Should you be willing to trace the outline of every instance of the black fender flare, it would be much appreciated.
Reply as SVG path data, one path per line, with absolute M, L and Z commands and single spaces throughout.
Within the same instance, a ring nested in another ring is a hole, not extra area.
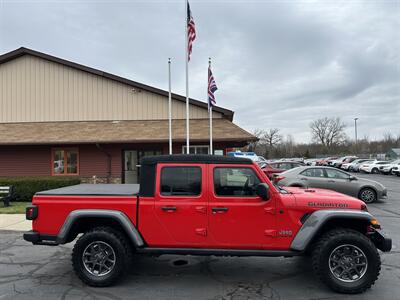
M 144 242 L 141 236 L 135 226 L 127 216 L 127 215 L 120 211 L 115 210 L 95 209 L 80 209 L 70 212 L 66 219 L 57 236 L 56 241 L 57 244 L 64 244 L 67 242 L 67 238 L 73 225 L 80 219 L 85 218 L 108 218 L 117 221 L 121 226 L 132 243 L 137 247 L 144 247 Z
M 320 229 L 328 222 L 335 219 L 349 219 L 361 221 L 369 223 L 374 217 L 369 213 L 365 211 L 351 210 L 320 210 L 316 211 L 309 216 L 303 224 L 293 240 L 290 247 L 292 250 L 299 251 L 305 251 L 312 241 L 314 237 L 318 234 Z

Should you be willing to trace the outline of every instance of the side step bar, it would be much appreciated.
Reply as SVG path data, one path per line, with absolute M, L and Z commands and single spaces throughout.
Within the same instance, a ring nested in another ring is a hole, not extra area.
M 137 248 L 135 253 L 144 254 L 148 254 L 159 255 L 166 254 L 189 255 L 197 255 L 199 256 L 204 255 L 227 256 L 243 256 L 241 257 L 250 256 L 254 256 L 277 257 L 286 257 L 299 256 L 304 253 L 300 251 L 292 251 L 270 250 L 242 250 L 220 249 L 209 249 L 187 248 L 154 248 L 146 247 L 144 248 Z

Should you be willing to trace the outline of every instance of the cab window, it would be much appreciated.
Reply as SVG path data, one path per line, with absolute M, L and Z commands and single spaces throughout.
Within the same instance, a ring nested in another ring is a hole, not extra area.
M 166 196 L 196 196 L 201 194 L 201 169 L 198 167 L 164 167 L 161 169 L 160 188 L 161 195 Z
M 255 188 L 260 182 L 260 180 L 255 173 L 251 168 L 239 168 L 219 167 L 214 169 L 214 191 L 217 196 L 256 196 Z

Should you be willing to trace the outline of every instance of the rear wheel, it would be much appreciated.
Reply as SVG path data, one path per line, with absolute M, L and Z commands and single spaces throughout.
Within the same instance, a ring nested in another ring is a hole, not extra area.
M 91 286 L 101 287 L 111 285 L 117 281 L 125 271 L 125 267 L 129 264 L 130 250 L 127 242 L 125 238 L 112 229 L 107 227 L 98 227 L 87 232 L 78 240 L 73 249 L 72 258 L 72 262 L 74 270 L 78 277 L 85 283 Z
M 369 188 L 362 188 L 359 193 L 359 197 L 357 197 L 366 203 L 371 203 L 376 201 L 377 199 L 377 194 L 373 189 Z
M 314 271 L 321 281 L 328 285 L 332 289 L 337 292 L 350 294 L 361 293 L 370 288 L 378 278 L 381 266 L 380 258 L 377 250 L 374 244 L 364 235 L 359 232 L 349 229 L 336 229 L 328 232 L 320 238 L 315 247 L 312 256 L 312 262 Z

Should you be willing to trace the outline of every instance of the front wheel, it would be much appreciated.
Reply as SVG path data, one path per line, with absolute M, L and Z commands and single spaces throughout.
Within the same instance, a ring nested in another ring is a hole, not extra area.
M 102 287 L 111 285 L 117 281 L 125 271 L 125 267 L 129 262 L 130 252 L 126 239 L 111 228 L 105 227 L 98 227 L 86 232 L 76 243 L 73 249 L 72 256 L 72 263 L 75 272 L 83 282 L 91 286 Z
M 373 168 L 371 171 L 372 174 L 380 174 L 380 172 L 377 168 Z
M 369 238 L 357 231 L 349 229 L 335 229 L 324 234 L 317 243 L 312 254 L 312 262 L 314 271 L 321 281 L 328 285 L 333 290 L 337 292 L 351 294 L 362 293 L 371 287 L 378 278 L 381 267 L 381 263 L 379 254 L 375 246 Z
M 358 198 L 366 203 L 372 203 L 376 201 L 377 199 L 377 194 L 373 189 L 369 188 L 364 188 L 359 191 L 359 196 Z

